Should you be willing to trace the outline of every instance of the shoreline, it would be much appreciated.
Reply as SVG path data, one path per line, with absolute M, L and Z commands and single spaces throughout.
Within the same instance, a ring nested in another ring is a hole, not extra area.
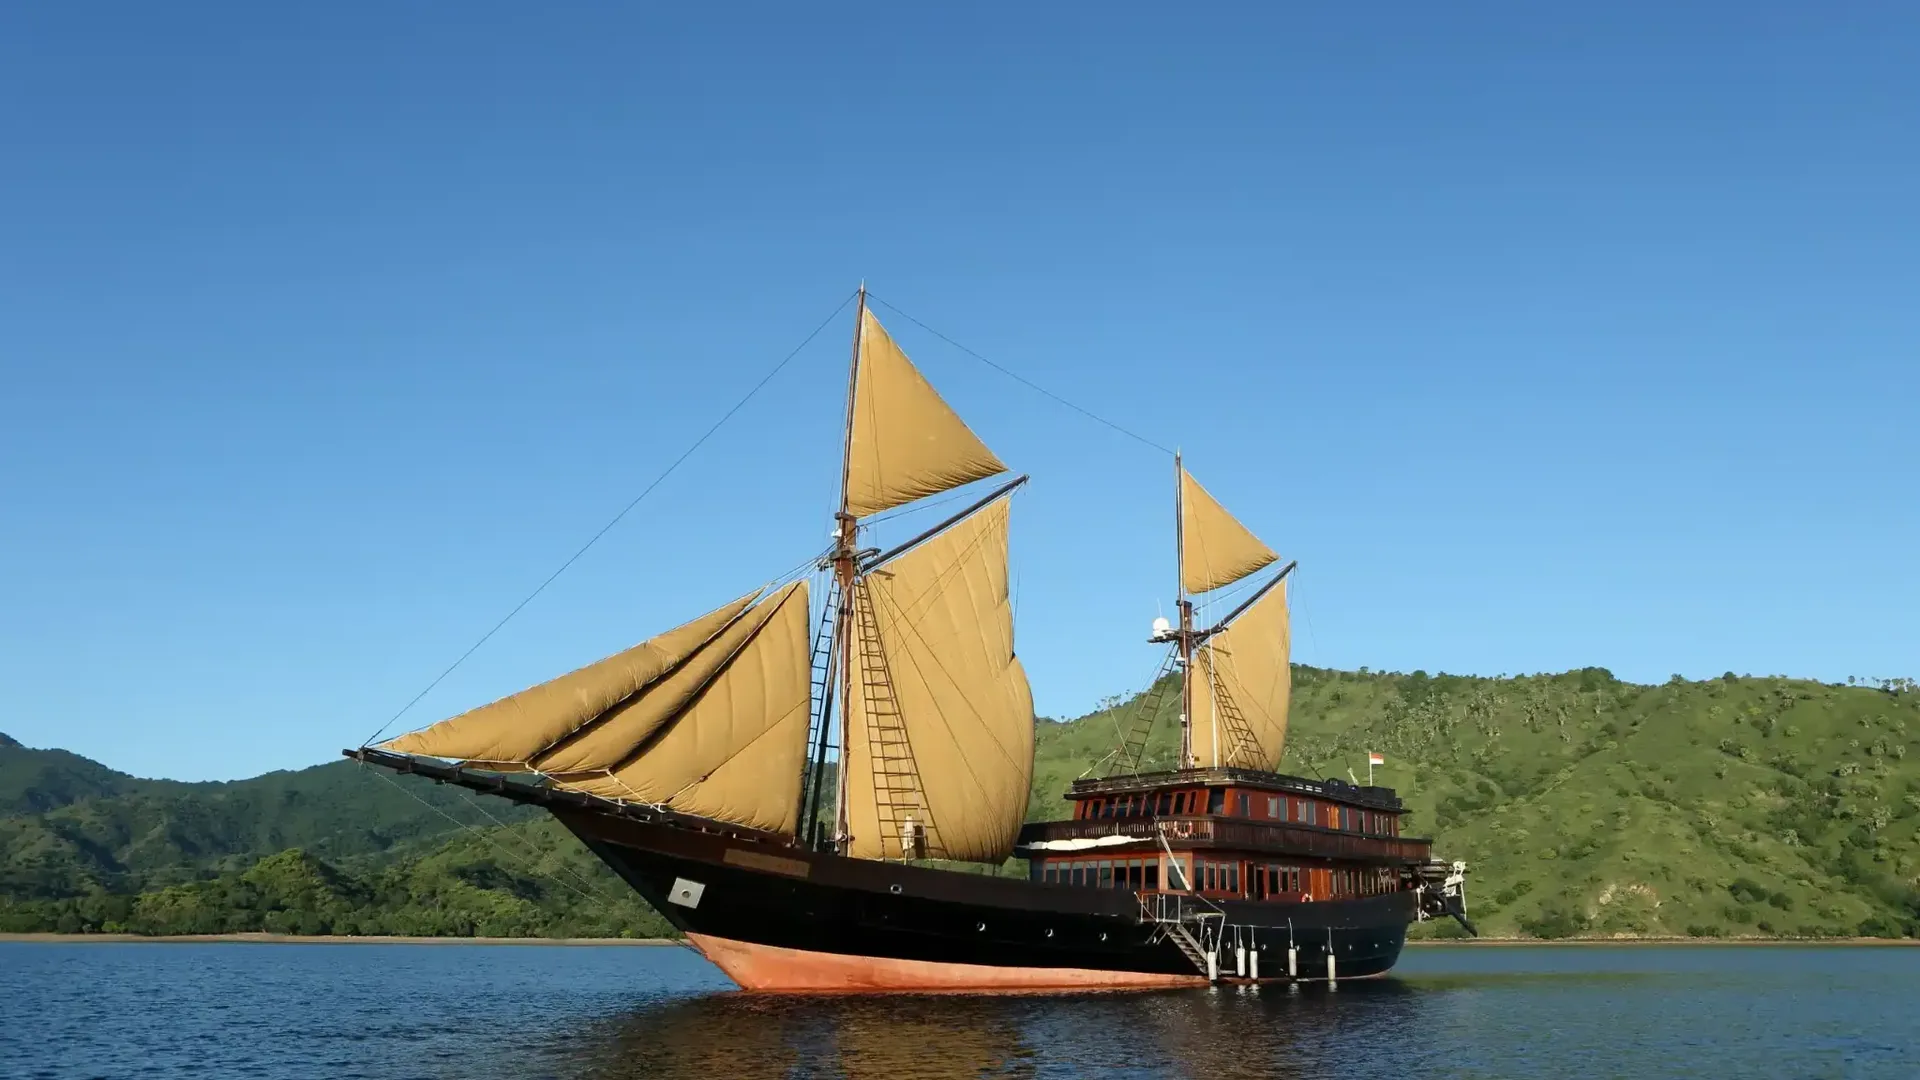
M 69 943 L 181 943 L 427 945 L 588 946 L 630 946 L 653 947 L 680 945 L 679 939 L 661 938 L 537 938 L 321 935 L 300 935 L 257 932 L 212 934 L 146 935 L 123 933 L 82 933 L 30 932 L 26 933 L 0 933 L 0 944 L 12 942 Z
M 277 934 L 258 932 L 151 936 L 125 933 L 82 933 L 30 932 L 26 933 L 0 933 L 0 944 L 13 942 L 40 943 L 228 943 L 251 944 L 450 945 L 587 947 L 592 946 L 659 947 L 684 944 L 678 938 L 540 938 L 312 935 Z M 1920 947 L 1920 939 L 1840 937 L 1828 938 L 1745 937 L 1741 938 L 1647 937 L 1542 939 L 1522 938 L 1438 939 L 1408 940 L 1407 948 L 1473 948 L 1649 946 L 1754 947 Z

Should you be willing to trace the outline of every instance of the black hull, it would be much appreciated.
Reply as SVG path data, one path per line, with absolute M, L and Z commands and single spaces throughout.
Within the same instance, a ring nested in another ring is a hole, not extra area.
M 750 989 L 873 989 L 1179 985 L 1206 982 L 1206 972 L 1163 928 L 1143 919 L 1140 898 L 1132 891 L 1070 886 L 842 857 L 673 825 L 553 807 L 557 817 L 728 974 Z M 1235 943 L 1257 953 L 1261 981 L 1286 980 L 1291 947 L 1293 969 L 1301 981 L 1327 979 L 1329 952 L 1339 979 L 1379 975 L 1396 963 L 1417 906 L 1412 892 L 1340 901 L 1223 903 L 1224 922 L 1231 925 L 1220 974 L 1235 978 Z

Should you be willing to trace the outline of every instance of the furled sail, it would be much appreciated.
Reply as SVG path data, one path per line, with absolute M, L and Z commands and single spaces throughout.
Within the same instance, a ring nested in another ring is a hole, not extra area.
M 1182 538 L 1180 570 L 1183 590 L 1191 594 L 1204 593 L 1230 584 L 1277 560 L 1277 555 L 1240 523 L 1182 468 L 1179 479 Z
M 643 644 L 559 678 L 386 744 L 393 751 L 454 759 L 498 770 L 533 770 L 547 775 L 560 787 L 608 797 L 652 802 L 690 813 L 772 831 L 793 831 L 809 714 L 810 687 L 806 582 L 799 581 L 775 591 L 756 604 L 750 595 Z
M 863 309 L 848 447 L 846 497 L 848 514 L 864 517 L 1005 471 L 1002 462 L 989 450 L 930 385 L 889 336 L 871 312 Z
M 1255 602 L 1228 627 L 1207 639 L 1193 654 L 1190 727 L 1193 761 L 1199 767 L 1231 766 L 1267 770 L 1277 769 L 1283 756 L 1291 688 L 1289 614 L 1284 580 Z
M 1014 654 L 1012 616 L 1008 590 L 1008 503 L 1001 498 L 866 576 L 854 593 L 855 676 L 846 742 L 849 854 L 866 858 L 897 858 L 913 854 L 956 860 L 998 862 L 1009 855 L 1026 811 L 1031 781 L 1034 729 L 1031 693 L 1022 666 Z M 901 825 L 910 816 L 922 840 L 916 852 L 903 852 Z
M 757 591 L 653 638 L 552 680 L 387 742 L 386 750 L 448 759 L 499 771 L 524 771 L 535 757 L 627 701 L 693 655 L 744 612 L 759 595 Z

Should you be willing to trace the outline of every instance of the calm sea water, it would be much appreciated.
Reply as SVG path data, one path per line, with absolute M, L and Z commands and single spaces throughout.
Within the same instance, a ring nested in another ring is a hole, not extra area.
M 1076 996 L 746 997 L 700 958 L 680 948 L 522 946 L 0 943 L 0 1077 L 601 1078 L 728 1080 L 753 1077 L 939 1078 L 1068 1077 L 1888 1077 L 1920 1077 L 1920 948 L 1431 948 L 1411 950 L 1392 978 L 1343 986 Z

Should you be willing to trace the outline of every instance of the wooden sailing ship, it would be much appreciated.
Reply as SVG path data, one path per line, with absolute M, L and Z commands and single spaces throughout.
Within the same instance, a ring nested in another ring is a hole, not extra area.
M 1428 840 L 1400 836 L 1401 803 L 1390 790 L 1279 775 L 1290 689 L 1285 566 L 1177 464 L 1179 624 L 1156 623 L 1153 640 L 1169 646 L 1181 698 L 1179 768 L 1143 774 L 1144 724 L 1120 752 L 1125 771 L 1072 785 L 1072 819 L 1023 826 L 1032 777 L 1035 714 L 1015 645 L 1008 582 L 1009 499 L 1025 476 L 1002 482 L 938 525 L 884 551 L 861 543 L 874 516 L 1005 474 L 1006 468 L 926 381 L 868 309 L 863 288 L 856 316 L 834 543 L 809 575 L 755 591 L 622 652 L 524 691 L 347 757 L 547 808 L 743 988 L 770 991 L 1151 987 L 1240 979 L 1335 978 L 1380 974 L 1395 962 L 1411 921 L 1444 912 L 1462 917 L 1461 866 L 1433 861 Z M 1259 583 L 1215 626 L 1195 627 L 1193 595 L 1219 594 L 1248 579 Z M 1026 878 L 957 870 L 952 863 L 1002 864 L 1015 854 L 1028 859 Z

